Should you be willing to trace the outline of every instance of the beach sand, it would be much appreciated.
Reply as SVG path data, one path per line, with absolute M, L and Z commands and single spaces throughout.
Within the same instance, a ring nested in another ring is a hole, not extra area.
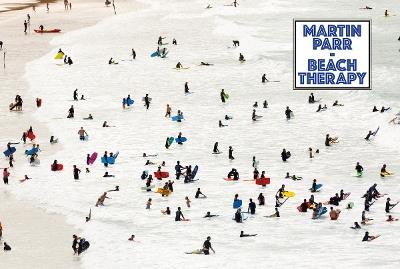
M 67 32 L 93 25 L 103 19 L 114 15 L 112 8 L 106 8 L 103 2 L 90 0 L 88 1 L 72 1 L 72 11 L 65 12 L 62 1 L 50 4 L 50 12 L 47 14 L 45 4 L 38 5 L 34 13 L 31 8 L 1 13 L 0 22 L 1 33 L 0 40 L 4 42 L 0 63 L 0 98 L 2 102 L 0 109 L 0 119 L 2 123 L 2 130 L 0 134 L 0 143 L 3 145 L 20 136 L 29 126 L 33 126 L 37 133 L 39 144 L 49 139 L 50 135 L 48 129 L 43 125 L 35 121 L 30 115 L 36 108 L 35 100 L 36 96 L 30 96 L 27 91 L 28 85 L 24 78 L 26 63 L 40 57 L 51 49 L 50 42 L 54 35 L 41 35 L 33 33 L 33 29 L 42 24 L 49 28 L 58 27 Z M 18 167 L 26 162 L 22 154 L 16 156 L 15 168 L 10 170 L 15 180 L 9 186 L 1 185 L 0 190 L 0 221 L 3 225 L 3 240 L 10 244 L 13 249 L 10 253 L 0 252 L 1 265 L 10 269 L 17 268 L 26 268 L 27 264 L 32 268 L 79 268 L 79 258 L 73 256 L 71 246 L 73 233 L 79 233 L 78 229 L 66 223 L 65 217 L 59 215 L 47 213 L 44 209 L 37 208 L 38 204 L 17 200 L 12 193 L 13 188 L 18 188 L 20 184 L 17 179 L 23 179 L 24 171 L 18 171 Z M 12 102 L 16 94 L 21 95 L 24 101 L 24 113 L 8 112 L 8 104 Z M 118 13 L 128 12 L 140 6 L 133 1 L 119 1 L 117 8 L 121 8 Z M 28 34 L 24 35 L 23 30 L 23 23 L 28 12 L 31 16 L 31 25 Z M 58 148 L 42 152 L 43 156 L 49 156 L 55 152 Z M 3 157 L 0 161 L 0 167 L 8 167 L 7 160 Z M 6 68 L 3 68 L 3 52 L 6 52 Z

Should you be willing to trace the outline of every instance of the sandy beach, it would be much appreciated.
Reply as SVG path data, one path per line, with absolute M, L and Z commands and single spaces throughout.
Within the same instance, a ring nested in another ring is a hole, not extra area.
M 12 10 L 0 13 L 0 23 L 1 33 L 0 40 L 4 42 L 3 48 L 1 52 L 0 85 L 0 94 L 3 104 L 0 108 L 2 126 L 7 126 L 7 130 L 0 131 L 0 142 L 3 144 L 11 141 L 31 125 L 38 129 L 38 143 L 48 140 L 49 134 L 47 127 L 35 120 L 31 115 L 32 111 L 36 109 L 35 96 L 30 95 L 27 90 L 29 86 L 24 78 L 26 63 L 40 57 L 51 48 L 50 41 L 55 36 L 51 35 L 38 35 L 33 32 L 33 28 L 37 28 L 39 24 L 57 26 L 63 29 L 64 33 L 93 25 L 105 18 L 114 15 L 112 8 L 108 8 L 100 1 L 73 1 L 73 10 L 65 12 L 63 2 L 46 1 L 36 4 L 36 13 L 30 7 L 25 9 L 25 4 L 18 5 L 6 5 L 13 6 Z M 0 252 L 0 264 L 5 265 L 9 268 L 26 268 L 27 263 L 33 268 L 57 268 L 62 269 L 79 268 L 81 259 L 73 256 L 71 246 L 72 234 L 79 233 L 79 228 L 67 223 L 65 216 L 58 214 L 46 212 L 45 205 L 40 205 L 33 200 L 28 201 L 21 197 L 16 198 L 12 192 L 21 186 L 18 179 L 22 179 L 24 173 L 20 170 L 16 171 L 10 170 L 16 175 L 11 188 L 0 188 L 0 220 L 3 226 L 3 241 L 8 242 L 15 251 L 11 253 Z M 24 96 L 24 114 L 9 112 L 6 104 L 12 101 L 16 93 Z M 133 1 L 119 1 L 120 13 L 132 11 L 141 7 Z M 23 30 L 23 23 L 29 13 L 31 17 L 31 23 L 28 34 L 24 35 Z M 24 161 L 23 154 L 16 157 L 15 167 L 19 168 Z M 44 2 L 50 2 L 50 12 L 47 14 Z M 6 50 L 6 69 L 3 68 L 3 54 Z M 57 149 L 45 151 L 46 156 L 51 156 Z M 1 167 L 8 166 L 7 161 L 3 158 L 0 162 Z M 51 255 L 42 255 L 48 253 L 51 248 Z

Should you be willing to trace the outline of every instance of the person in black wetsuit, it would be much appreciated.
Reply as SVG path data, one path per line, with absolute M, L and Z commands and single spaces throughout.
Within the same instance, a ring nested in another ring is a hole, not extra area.
M 78 253 L 78 244 L 79 238 L 78 236 L 74 234 L 73 237 L 72 250 L 73 248 L 74 254 L 74 255 Z
M 266 74 L 263 74 L 262 77 L 262 83 L 264 83 L 268 82 L 268 79 L 266 78 Z
M 361 163 L 357 162 L 355 169 L 357 172 L 358 173 L 362 173 L 363 171 L 363 167 L 359 164 Z
M 228 126 L 229 125 L 224 125 L 221 120 L 219 120 L 219 124 L 218 124 L 220 128 Z
M 380 111 L 382 113 L 390 109 L 390 107 L 386 108 L 383 106 L 382 107 Z
M 208 236 L 206 241 L 203 244 L 203 249 L 204 255 L 209 255 L 209 251 L 210 249 L 214 252 L 212 253 L 215 253 L 215 251 L 212 247 L 211 242 L 210 243 L 211 238 L 212 237 Z
M 286 149 L 283 149 L 281 155 L 282 161 L 285 162 L 286 162 L 289 157 L 290 157 L 289 152 L 286 151 Z
M 81 170 L 76 167 L 78 166 L 74 165 L 73 166 L 73 172 L 74 178 L 75 180 L 79 180 L 79 175 L 81 172 Z
M 68 114 L 67 118 L 74 118 L 74 109 L 73 104 L 68 111 Z
M 372 112 L 378 112 L 379 111 L 376 106 L 374 106 Z
M 371 134 L 372 136 L 372 132 L 370 129 L 367 135 L 364 139 L 368 141 L 369 141 Z
M 215 142 L 213 149 L 213 153 L 215 154 L 219 154 L 220 152 L 218 148 L 218 142 Z
M 178 207 L 178 210 L 176 212 L 175 221 L 181 221 L 185 219 L 183 213 L 181 211 L 181 207 Z
M 212 214 L 208 211 L 204 217 L 202 218 L 210 218 L 219 216 L 220 215 Z
M 201 198 L 207 198 L 201 191 L 199 187 L 196 192 L 195 197 L 196 199 Z M 202 197 L 199 196 L 202 195 Z
M 259 205 L 260 206 L 265 205 L 265 198 L 263 194 L 261 192 L 258 197 Z
M 292 110 L 290 110 L 289 106 L 287 106 L 285 112 L 286 118 L 287 120 L 291 119 Z
M 146 108 L 147 109 L 149 109 L 150 103 L 149 97 L 147 93 L 145 97 L 144 96 L 144 100 Z
M 11 251 L 11 247 L 5 242 L 4 243 L 3 242 L 4 246 L 3 250 L 6 251 Z
M 226 102 L 224 89 L 222 89 L 220 94 L 221 100 L 224 104 Z
M 229 158 L 230 160 L 234 160 L 235 158 L 233 156 L 233 151 L 232 146 L 229 146 L 229 148 L 228 152 Z
M 182 171 L 184 168 L 184 167 L 180 165 L 180 161 L 177 161 L 177 164 L 175 166 L 176 178 L 178 181 L 181 175 L 182 175 Z
M 311 191 L 312 192 L 316 192 L 317 191 L 316 184 L 317 186 L 316 179 L 314 179 L 312 184 Z
M 73 96 L 74 101 L 78 101 L 78 89 L 76 89 L 75 91 L 74 89 Z
M 189 94 L 190 92 L 189 91 L 188 82 L 185 82 L 184 88 L 184 92 L 185 94 Z
M 352 229 L 361 229 L 361 226 L 357 223 L 359 222 L 354 222 L 354 227 L 349 227 Z
M 240 237 L 253 237 L 258 235 L 256 234 L 244 234 L 244 233 L 242 230 L 240 233 Z
M 251 198 L 248 206 L 248 212 L 250 212 L 250 214 L 254 215 L 256 210 L 256 205 L 253 201 Z
M 390 210 L 397 205 L 397 203 L 393 204 L 390 203 L 391 199 L 389 198 L 388 197 L 386 203 L 385 207 L 385 211 L 386 213 L 390 213 Z

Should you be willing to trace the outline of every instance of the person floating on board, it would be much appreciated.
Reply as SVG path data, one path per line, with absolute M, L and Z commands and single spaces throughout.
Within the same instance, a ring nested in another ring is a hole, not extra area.
M 69 108 L 67 118 L 74 118 L 74 109 L 73 105 Z
M 176 212 L 175 221 L 180 221 L 185 220 L 183 213 L 181 211 L 181 207 L 178 207 L 178 210 Z
M 135 240 L 135 236 L 133 233 L 128 239 L 128 241 L 137 242 Z
M 333 106 L 345 106 L 343 104 L 339 104 L 337 99 L 333 104 Z
M 202 193 L 199 187 L 196 192 L 195 197 L 196 199 L 201 198 L 207 198 L 207 196 Z M 199 196 L 202 195 L 202 197 Z
M 254 203 L 252 199 L 250 199 L 249 202 L 248 209 L 248 213 L 249 211 L 251 215 L 254 215 L 256 211 L 256 204 Z
M 166 117 L 170 118 L 171 116 L 171 110 L 172 110 L 169 104 L 167 104 L 166 112 L 165 117 Z
M 74 101 L 78 101 L 78 89 L 76 89 L 75 91 L 74 89 L 73 96 Z
M 108 172 L 104 172 L 106 173 L 102 176 L 105 178 L 110 177 L 115 177 L 115 175 L 108 174 L 110 173 Z
M 241 231 L 240 233 L 240 237 L 253 237 L 258 235 L 256 234 L 244 234 L 244 231 Z
M 239 61 L 241 62 L 245 62 L 246 61 L 244 57 L 240 52 L 239 55 Z
M 383 112 L 387 111 L 391 109 L 391 107 L 385 108 L 383 105 L 380 111 L 381 113 L 385 113 Z
M 368 231 L 366 232 L 365 233 L 365 234 L 362 240 L 362 242 L 368 242 L 373 240 L 377 238 L 378 237 L 379 237 L 379 235 L 377 236 L 370 236 Z
M 95 205 L 97 208 L 100 204 L 100 206 L 104 206 L 104 203 L 105 199 L 112 199 L 109 197 L 107 197 L 107 192 L 104 192 L 98 199 Z
M 386 213 L 390 213 L 390 210 L 394 208 L 398 203 L 399 202 L 392 204 L 390 203 L 391 199 L 389 198 L 387 198 L 385 206 L 385 211 Z
M 209 252 L 210 248 L 213 252 L 214 254 L 215 252 L 214 248 L 213 250 L 210 240 L 211 242 L 211 238 L 212 237 L 208 236 L 206 241 L 203 244 L 203 251 L 204 255 L 208 255 L 210 254 Z
M 365 225 L 366 223 L 374 219 L 366 218 L 365 213 L 367 212 L 365 211 L 366 210 L 362 211 L 361 222 L 361 224 Z
M 354 226 L 349 228 L 353 229 L 357 230 L 362 228 L 361 227 L 358 223 L 359 222 L 354 222 Z
M 220 128 L 225 127 L 229 126 L 228 125 L 224 125 L 220 119 L 219 121 L 219 126 Z
M 222 89 L 220 95 L 222 103 L 225 103 L 226 101 L 226 95 L 224 91 L 224 89 Z
M 265 83 L 270 81 L 266 78 L 266 74 L 263 74 L 262 77 L 262 83 Z
M 88 117 L 82 119 L 87 120 L 93 120 L 93 118 L 92 114 L 89 114 Z
M 150 99 L 147 93 L 144 98 L 145 105 L 143 105 L 147 108 L 145 109 L 149 109 L 150 103 Z
M 115 60 L 111 57 L 108 63 L 109 65 L 113 64 L 117 64 L 119 63 L 115 62 Z
M 289 106 L 287 106 L 285 112 L 286 118 L 287 120 L 291 119 L 291 114 L 293 113 L 292 110 L 290 110 Z
M 210 218 L 219 216 L 220 215 L 212 214 L 208 211 L 204 217 L 202 218 Z
M 176 69 L 184 68 L 183 67 L 183 66 L 179 61 L 176 65 Z
M 234 160 L 235 158 L 233 156 L 233 150 L 232 146 L 229 146 L 228 151 L 228 156 L 229 160 Z
M 205 66 L 211 66 L 214 65 L 207 62 L 200 62 L 200 65 Z
M 87 133 L 83 128 L 82 126 L 78 132 L 79 138 L 81 141 L 84 141 L 87 136 L 89 135 Z

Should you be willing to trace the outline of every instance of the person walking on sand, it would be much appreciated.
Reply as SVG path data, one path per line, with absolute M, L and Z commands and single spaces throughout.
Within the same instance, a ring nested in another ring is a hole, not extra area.
M 27 31 L 28 24 L 26 20 L 24 22 L 24 32 L 26 35 Z

